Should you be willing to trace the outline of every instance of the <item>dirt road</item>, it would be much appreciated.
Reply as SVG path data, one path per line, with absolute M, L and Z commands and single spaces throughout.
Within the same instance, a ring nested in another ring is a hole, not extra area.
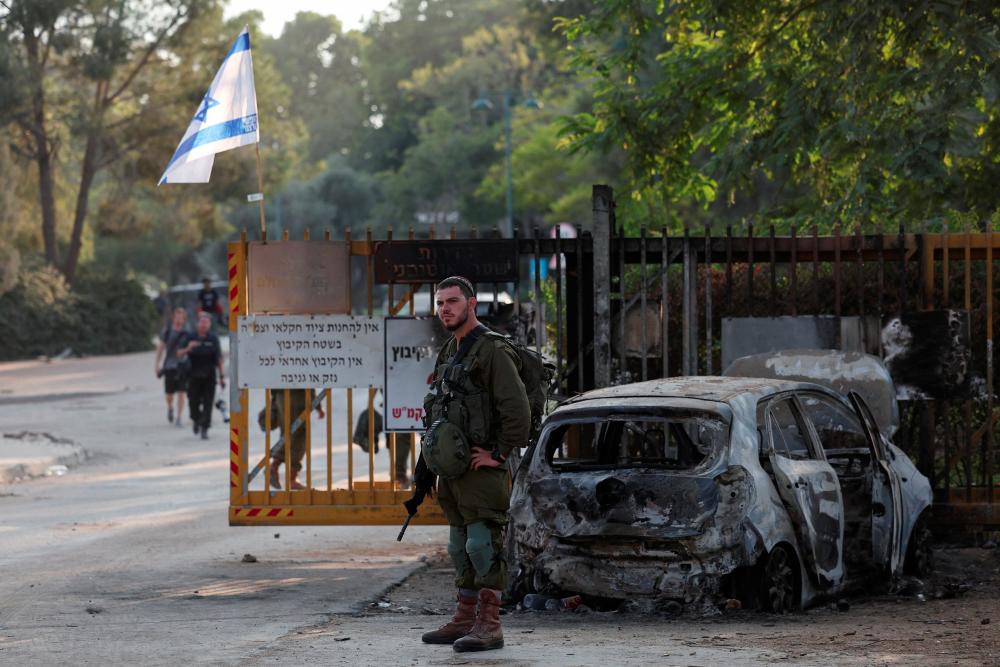
M 326 621 L 332 614 L 353 612 L 419 566 L 421 557 L 445 540 L 442 528 L 411 528 L 406 544 L 395 543 L 396 529 L 357 527 L 328 528 L 231 528 L 227 525 L 228 449 L 226 428 L 213 427 L 208 443 L 195 437 L 190 429 L 167 425 L 160 383 L 154 378 L 152 354 L 0 365 L 0 449 L 7 433 L 44 432 L 80 443 L 90 458 L 64 475 L 0 486 L 0 665 L 109 664 L 239 664 L 260 647 L 299 627 Z M 245 553 L 253 554 L 259 562 L 241 563 Z

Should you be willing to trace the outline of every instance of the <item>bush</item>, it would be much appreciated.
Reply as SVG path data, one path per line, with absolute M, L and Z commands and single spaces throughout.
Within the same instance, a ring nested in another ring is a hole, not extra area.
M 137 282 L 100 273 L 82 272 L 72 291 L 58 272 L 49 267 L 23 268 L 15 288 L 0 296 L 0 361 L 57 355 L 67 348 L 76 354 L 117 354 L 150 349 L 155 317 L 151 302 Z

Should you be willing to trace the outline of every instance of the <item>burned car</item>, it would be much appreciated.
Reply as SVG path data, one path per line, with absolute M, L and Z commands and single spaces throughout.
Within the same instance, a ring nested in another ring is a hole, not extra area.
M 825 384 L 773 377 L 682 377 L 593 390 L 565 402 L 547 417 L 537 443 L 526 452 L 515 479 L 511 505 L 511 526 L 517 586 L 540 593 L 576 593 L 605 600 L 650 599 L 674 605 L 710 601 L 722 595 L 770 611 L 785 612 L 876 578 L 887 582 L 904 570 L 918 572 L 928 568 L 930 549 L 926 518 L 932 499 L 929 482 L 887 437 L 860 392 L 836 390 L 830 376 Z M 864 354 L 845 362 L 855 370 L 840 378 L 860 377 L 858 367 L 881 362 Z

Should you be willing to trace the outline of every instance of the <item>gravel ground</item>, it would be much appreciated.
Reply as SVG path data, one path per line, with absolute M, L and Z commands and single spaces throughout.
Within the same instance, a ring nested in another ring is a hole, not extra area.
M 712 616 L 685 615 L 675 618 L 630 613 L 509 610 L 504 616 L 506 648 L 476 655 L 454 653 L 447 647 L 424 646 L 418 635 L 446 621 L 452 607 L 453 577 L 442 552 L 432 554 L 427 566 L 356 614 L 334 616 L 329 623 L 295 631 L 258 652 L 251 664 L 287 663 L 368 664 L 607 665 L 749 665 L 753 664 L 828 665 L 1000 665 L 1000 550 L 976 548 L 943 548 L 936 551 L 937 572 L 926 581 L 908 580 L 900 594 L 850 598 L 848 611 L 837 611 L 834 605 L 823 605 L 797 614 L 777 616 L 746 610 L 728 611 Z

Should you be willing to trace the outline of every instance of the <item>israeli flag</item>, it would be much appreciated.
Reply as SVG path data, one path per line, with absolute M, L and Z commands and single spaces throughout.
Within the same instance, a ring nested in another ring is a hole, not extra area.
M 209 181 L 216 153 L 259 142 L 257 108 L 248 27 L 244 27 L 226 57 L 161 178 L 159 185 L 167 183 L 204 183 Z

